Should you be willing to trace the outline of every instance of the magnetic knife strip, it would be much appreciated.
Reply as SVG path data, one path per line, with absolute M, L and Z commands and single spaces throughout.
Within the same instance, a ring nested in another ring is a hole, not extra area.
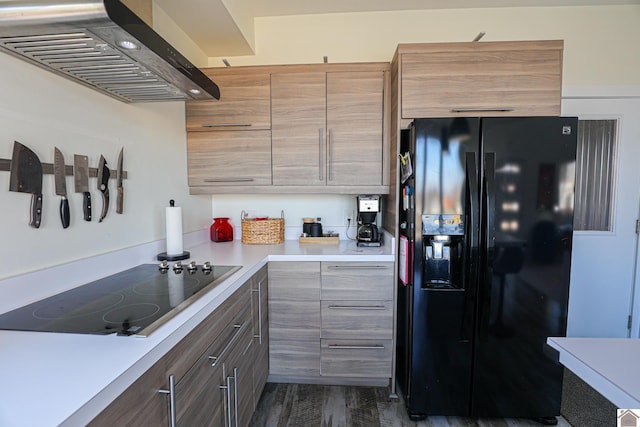
M 0 171 L 10 171 L 11 159 L 0 159 Z M 42 165 L 43 175 L 49 174 L 53 175 L 53 163 L 44 163 L 43 161 Z M 74 176 L 73 166 L 71 165 L 65 165 L 65 176 Z M 89 177 L 96 178 L 98 169 L 96 168 L 89 168 Z M 123 179 L 127 179 L 127 172 L 123 170 L 122 177 Z M 110 179 L 116 179 L 117 177 L 115 173 L 111 173 Z

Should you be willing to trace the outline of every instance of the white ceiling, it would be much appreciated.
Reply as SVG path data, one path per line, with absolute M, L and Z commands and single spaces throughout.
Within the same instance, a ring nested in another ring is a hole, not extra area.
M 259 17 L 336 13 L 439 9 L 508 7 L 539 7 L 640 4 L 640 0 L 179 0 L 154 0 L 208 56 L 230 56 L 251 54 L 252 30 L 246 31 L 247 25 L 252 26 L 253 19 Z

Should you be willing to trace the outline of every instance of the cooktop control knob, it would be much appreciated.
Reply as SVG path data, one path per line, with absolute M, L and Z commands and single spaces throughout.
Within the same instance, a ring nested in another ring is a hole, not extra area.
M 191 261 L 188 266 L 187 268 L 189 272 L 189 273 L 194 274 L 197 270 L 197 265 L 195 261 Z
M 161 262 L 158 267 L 161 273 L 163 274 L 167 272 L 169 268 L 169 264 L 168 261 L 165 260 Z
M 202 267 L 202 269 L 203 273 L 208 274 L 210 274 L 212 269 L 211 263 L 209 261 L 205 261 Z
M 183 267 L 182 262 L 179 261 L 175 263 L 173 267 L 174 273 L 178 274 L 182 273 Z

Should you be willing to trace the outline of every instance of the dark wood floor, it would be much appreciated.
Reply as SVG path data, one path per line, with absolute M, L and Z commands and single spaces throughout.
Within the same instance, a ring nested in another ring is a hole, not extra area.
M 423 421 L 413 422 L 408 418 L 402 400 L 388 398 L 388 388 L 328 386 L 297 384 L 282 384 L 268 383 L 265 389 L 251 422 L 251 427 L 407 427 L 411 426 L 422 427 L 476 427 L 540 427 L 541 425 L 531 420 L 523 419 L 475 419 L 456 417 L 430 417 Z M 558 427 L 570 427 L 569 423 L 559 416 Z

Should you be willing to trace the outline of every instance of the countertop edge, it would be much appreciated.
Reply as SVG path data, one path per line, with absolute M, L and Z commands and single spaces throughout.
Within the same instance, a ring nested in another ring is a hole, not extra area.
M 618 384 L 620 378 L 609 377 L 603 373 L 602 367 L 587 358 L 597 353 L 605 353 L 620 351 L 621 346 L 635 345 L 640 341 L 629 338 L 583 338 L 549 337 L 546 344 L 558 351 L 560 363 L 575 374 L 619 408 L 629 409 L 640 408 L 640 384 L 637 397 L 631 394 Z M 621 362 L 609 357 L 606 353 L 604 356 L 615 363 Z M 637 371 L 637 367 L 630 367 L 628 372 Z M 579 348 L 573 344 L 577 343 L 584 344 Z M 620 367 L 622 372 L 626 372 L 624 367 Z M 636 360 L 640 360 L 640 354 L 638 354 Z

